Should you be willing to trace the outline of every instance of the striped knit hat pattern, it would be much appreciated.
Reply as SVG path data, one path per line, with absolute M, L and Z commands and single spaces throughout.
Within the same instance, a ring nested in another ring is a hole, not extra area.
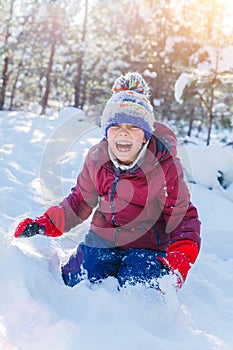
M 120 124 L 131 124 L 144 130 L 146 141 L 150 138 L 153 132 L 153 126 L 154 120 L 153 108 L 149 100 L 149 86 L 139 73 L 132 73 L 130 72 L 117 78 L 112 88 L 113 93 L 111 97 L 107 102 L 103 111 L 101 122 L 102 128 L 105 136 L 107 139 L 107 132 L 109 127 Z

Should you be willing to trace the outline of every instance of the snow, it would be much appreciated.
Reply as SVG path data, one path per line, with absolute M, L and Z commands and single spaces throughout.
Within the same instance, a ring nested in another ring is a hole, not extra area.
M 190 84 L 192 80 L 193 79 L 191 75 L 186 73 L 182 73 L 178 78 L 175 84 L 175 88 L 174 95 L 175 99 L 178 103 L 182 104 L 183 102 L 182 98 L 183 92 L 186 86 Z
M 41 116 L 34 113 L 18 112 L 0 112 L 0 173 L 1 177 L 0 198 L 1 209 L 0 218 L 0 277 L 1 281 L 0 296 L 0 350 L 64 350 L 83 349 L 118 350 L 123 347 L 128 350 L 150 349 L 229 350 L 233 349 L 232 325 L 233 321 L 233 299 L 232 290 L 233 268 L 233 226 L 231 220 L 233 209 L 233 172 L 232 149 L 222 146 L 217 141 L 210 147 L 206 147 L 201 142 L 180 144 L 179 151 L 184 167 L 193 202 L 197 206 L 202 224 L 202 242 L 201 251 L 197 261 L 191 270 L 183 288 L 176 294 L 171 287 L 171 282 L 169 277 L 162 281 L 162 287 L 167 293 L 163 296 L 152 290 L 137 286 L 118 291 L 114 278 L 108 278 L 100 285 L 92 287 L 85 281 L 74 288 L 66 287 L 62 282 L 59 270 L 60 264 L 66 260 L 82 238 L 88 228 L 88 222 L 59 238 L 54 239 L 38 236 L 27 239 L 16 239 L 12 236 L 17 225 L 24 217 L 35 217 L 43 213 L 51 204 L 55 204 L 67 194 L 75 182 L 76 176 L 82 166 L 83 158 L 87 151 L 101 136 L 100 129 L 88 123 L 81 111 L 71 108 L 65 108 L 60 114 L 52 113 Z M 217 179 L 221 170 L 227 186 L 222 187 Z
M 208 59 L 198 64 L 198 57 L 196 53 L 192 57 L 193 62 L 192 63 L 193 66 L 197 65 L 199 72 L 199 74 L 206 73 L 206 72 L 216 68 L 216 60 L 217 54 L 216 50 L 208 46 L 200 49 L 199 54 L 206 52 L 208 53 Z M 233 46 L 230 45 L 226 47 L 218 50 L 218 55 L 219 59 L 218 64 L 218 71 L 219 73 L 233 70 L 232 56 L 233 54 Z M 180 104 L 184 103 L 182 98 L 185 87 L 190 85 L 192 81 L 196 78 L 191 74 L 186 73 L 182 72 L 178 78 L 175 84 L 174 89 L 174 94 L 175 100 Z M 214 107 L 223 112 L 226 107 L 224 104 L 219 104 Z M 172 43 L 169 39 L 168 43 L 171 45 Z

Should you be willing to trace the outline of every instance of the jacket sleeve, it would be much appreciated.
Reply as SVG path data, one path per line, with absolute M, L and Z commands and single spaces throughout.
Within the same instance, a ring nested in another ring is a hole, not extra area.
M 164 197 L 164 204 L 162 216 L 166 226 L 166 233 L 170 235 L 170 240 L 163 263 L 168 266 L 177 277 L 177 283 L 176 287 L 179 289 L 183 284 L 192 265 L 194 264 L 199 252 L 201 240 L 200 235 L 200 222 L 198 218 L 197 208 L 190 202 L 190 195 L 183 177 L 183 171 L 179 159 L 174 157 L 171 165 L 167 168 L 166 177 L 166 183 Z
M 77 225 L 81 223 L 85 220 L 91 215 L 93 208 L 97 205 L 98 201 L 98 194 L 96 190 L 94 181 L 90 174 L 91 160 L 90 162 L 89 152 L 86 158 L 83 169 L 78 176 L 76 186 L 71 189 L 71 193 L 59 204 L 63 207 L 65 214 L 65 230 L 66 232 Z
M 200 235 L 200 222 L 198 218 L 197 210 L 194 205 L 190 202 L 190 194 L 183 177 L 183 170 L 180 162 L 178 158 L 174 157 L 170 165 L 165 171 L 166 184 L 163 195 L 164 196 L 162 214 L 163 219 L 166 225 L 166 233 L 170 234 L 170 238 L 171 242 L 186 239 L 194 241 L 199 247 L 201 242 Z

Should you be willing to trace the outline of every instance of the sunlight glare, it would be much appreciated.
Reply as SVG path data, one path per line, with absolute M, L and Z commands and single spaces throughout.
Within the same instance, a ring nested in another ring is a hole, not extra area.
M 216 2 L 216 4 L 219 4 L 219 8 L 222 9 L 223 13 L 223 21 L 225 32 L 231 33 L 233 29 L 233 0 L 211 0 Z

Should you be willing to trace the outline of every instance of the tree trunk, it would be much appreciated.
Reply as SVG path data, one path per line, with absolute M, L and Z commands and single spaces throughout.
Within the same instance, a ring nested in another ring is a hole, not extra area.
M 215 85 L 217 77 L 218 72 L 219 58 L 219 51 L 217 47 L 216 52 L 216 57 L 215 55 L 216 60 L 214 74 L 213 78 L 211 82 L 210 100 L 209 109 L 209 123 L 207 139 L 207 145 L 211 144 L 210 143 L 211 133 L 214 117 L 213 111 L 215 95 Z
M 13 85 L 11 93 L 10 101 L 9 110 L 12 110 L 13 108 L 13 106 L 15 94 L 17 83 L 21 72 L 22 62 L 20 62 L 20 65 L 19 63 L 17 74 L 14 82 Z
M 14 109 L 13 108 L 15 93 L 17 85 L 20 75 L 22 71 L 23 64 L 25 51 L 26 51 L 26 46 L 25 46 L 22 53 L 20 61 L 18 65 L 18 69 L 17 72 L 13 85 L 11 92 L 10 102 L 9 109 L 10 110 Z
M 87 77 L 84 78 L 83 90 L 82 97 L 80 105 L 80 107 L 82 110 L 84 106 L 86 101 L 86 91 L 87 81 Z
M 75 107 L 79 108 L 81 99 L 80 98 L 81 87 L 82 71 L 83 61 L 85 49 L 85 47 L 83 46 L 80 51 L 80 56 L 78 60 L 77 69 L 77 75 L 74 87 L 75 88 L 74 101 L 74 107 Z M 84 17 L 82 34 L 81 45 L 85 45 L 86 33 L 87 29 L 87 25 L 88 7 L 88 0 L 86 0 L 85 3 L 85 12 Z
M 191 137 L 192 129 L 193 125 L 194 117 L 195 108 L 193 107 L 191 111 L 191 113 L 189 123 L 189 129 L 187 134 L 190 138 Z
M 213 118 L 213 114 L 214 113 L 210 112 L 209 121 L 208 133 L 207 138 L 207 147 L 210 143 L 211 133 L 213 121 L 214 117 Z
M 214 93 L 214 89 L 212 89 L 211 92 L 211 97 L 209 109 L 209 124 L 207 138 L 207 147 L 210 144 L 211 132 L 214 118 L 213 111 Z
M 45 92 L 42 99 L 42 109 L 40 115 L 45 114 L 46 109 L 47 107 L 50 90 L 51 79 L 50 75 L 51 76 L 53 62 L 53 58 L 54 58 L 56 44 L 54 40 L 51 45 L 50 56 L 47 70 L 46 77 L 46 81 Z
M 5 55 L 3 67 L 1 79 L 0 80 L 2 80 L 2 84 L 0 94 L 0 110 L 2 110 L 4 106 L 5 101 L 5 97 L 8 79 L 8 69 L 10 58 L 10 54 L 8 45 L 8 40 L 11 34 L 10 31 L 10 27 L 13 15 L 13 6 L 14 0 L 12 0 L 10 5 L 10 9 L 8 22 L 7 25 L 5 38 L 4 45 L 4 53 Z
M 2 75 L 2 84 L 0 96 L 0 110 L 2 110 L 5 102 L 5 96 L 7 84 L 8 78 L 8 73 L 9 57 L 10 56 L 6 55 L 4 61 L 4 65 Z

